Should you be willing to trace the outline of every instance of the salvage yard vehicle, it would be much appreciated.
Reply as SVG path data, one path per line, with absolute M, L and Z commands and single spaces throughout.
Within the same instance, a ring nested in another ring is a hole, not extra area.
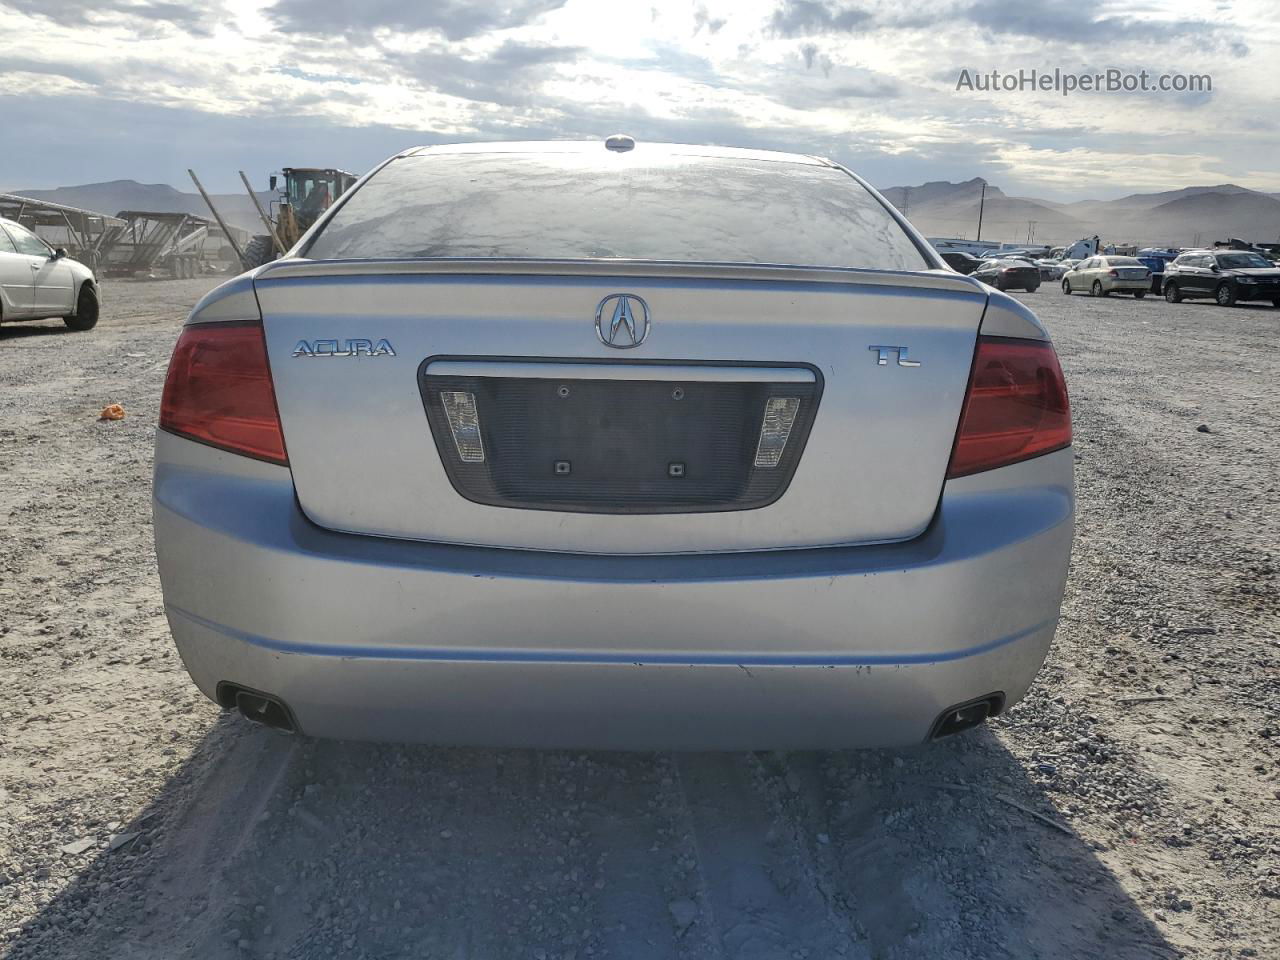
M 1145 248 L 1137 251 L 1136 258 L 1150 271 L 1150 292 L 1162 295 L 1164 272 L 1169 262 L 1177 258 L 1181 251 L 1174 248 Z
M 1164 298 L 1172 304 L 1184 299 L 1213 298 L 1220 306 L 1230 306 L 1239 301 L 1268 301 L 1280 308 L 1280 269 L 1264 256 L 1254 251 L 1202 250 L 1184 253 L 1165 267 Z
M 971 274 L 974 278 L 990 285 L 1001 291 L 1012 289 L 1022 289 L 1029 293 L 1037 290 L 1041 282 L 1040 269 L 1034 262 L 1018 258 L 1002 258 L 985 261 Z
M 965 275 L 971 274 L 981 265 L 983 261 L 964 251 L 942 251 L 940 255 L 947 265 L 958 272 Z
M 1108 296 L 1115 292 L 1130 293 L 1137 299 L 1144 299 L 1150 287 L 1150 271 L 1135 257 L 1108 255 L 1091 257 L 1077 264 L 1062 276 L 1062 292 L 1068 295 L 1077 291 L 1086 291 L 1094 297 Z
M 973 727 L 1022 698 L 1041 665 L 1060 616 L 1074 511 L 1070 410 L 1060 365 L 1044 326 L 1019 302 L 955 272 L 877 192 L 840 165 L 811 156 L 643 143 L 618 135 L 602 143 L 452 145 L 405 150 L 369 174 L 284 258 L 222 284 L 197 304 L 179 336 L 165 383 L 155 450 L 154 529 L 166 614 L 186 669 L 209 698 L 270 726 L 314 736 L 464 744 L 630 748 L 824 748 L 918 743 Z
M 7 321 L 61 318 L 70 329 L 81 331 L 90 329 L 98 323 L 99 299 L 94 274 L 87 266 L 67 257 L 64 250 L 53 248 L 29 230 L 13 221 L 0 217 L 0 322 Z
M 1040 258 L 1034 261 L 1039 271 L 1041 280 L 1051 282 L 1060 280 L 1070 267 L 1070 262 L 1059 259 Z

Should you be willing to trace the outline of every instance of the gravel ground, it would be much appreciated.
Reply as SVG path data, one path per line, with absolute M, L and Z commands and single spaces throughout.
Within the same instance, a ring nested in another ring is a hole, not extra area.
M 608 754 L 440 749 L 290 739 L 222 714 L 191 686 L 167 638 L 151 542 L 149 503 L 151 442 L 163 372 L 182 314 L 213 280 L 109 284 L 102 322 L 93 333 L 67 333 L 60 322 L 0 328 L 0 956 L 12 958 L 530 958 L 1047 958 L 1280 957 L 1280 564 L 1279 310 L 1062 296 L 1051 288 L 1025 297 L 1052 329 L 1073 391 L 1080 504 L 1075 556 L 1059 638 L 1031 697 L 987 729 L 911 751 L 818 754 Z M 124 404 L 124 421 L 96 421 L 108 402 Z

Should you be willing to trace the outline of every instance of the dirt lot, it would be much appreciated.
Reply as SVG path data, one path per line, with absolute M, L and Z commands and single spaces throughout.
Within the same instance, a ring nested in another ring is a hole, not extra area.
M 1056 647 L 1031 697 L 990 728 L 913 751 L 840 754 L 625 755 L 466 750 L 309 742 L 254 728 L 207 703 L 189 683 L 167 637 L 151 543 L 149 500 L 151 442 L 163 372 L 182 315 L 212 280 L 110 284 L 97 331 L 69 334 L 60 322 L 0 328 L 0 956 L 17 959 L 226 957 L 489 958 L 1047 958 L 1280 957 L 1280 442 L 1280 310 L 1061 296 L 1051 287 L 1026 298 L 1053 330 L 1073 390 L 1080 509 L 1074 562 Z M 97 422 L 100 407 L 123 402 L 124 421 Z

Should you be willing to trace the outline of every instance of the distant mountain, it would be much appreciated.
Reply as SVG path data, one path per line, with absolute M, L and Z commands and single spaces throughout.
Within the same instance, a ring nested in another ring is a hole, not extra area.
M 133 180 L 118 180 L 107 182 L 64 187 L 47 190 L 19 189 L 5 192 L 40 200 L 83 208 L 113 215 L 124 210 L 172 213 L 188 213 L 211 219 L 208 207 L 198 193 L 184 193 L 167 184 L 143 184 Z M 264 233 L 264 228 L 247 193 L 236 194 L 215 194 L 210 196 L 220 213 L 230 224 L 255 233 Z M 272 195 L 264 191 L 257 195 L 265 208 Z
M 1148 211 L 1145 217 L 1152 230 L 1161 231 L 1170 236 L 1185 235 L 1192 225 L 1203 243 L 1235 236 L 1253 242 L 1275 242 L 1280 239 L 1280 199 L 1252 191 L 1241 191 L 1229 194 L 1206 193 L 1187 195 L 1163 203 Z
M 1207 194 L 1219 194 L 1230 195 L 1256 192 L 1234 184 L 1222 184 L 1213 186 L 1196 186 L 1184 188 L 1178 190 L 1147 194 L 1132 194 L 1110 202 L 1118 206 L 1153 207 L 1174 200 Z
M 1144 194 L 1134 194 L 1110 201 L 1089 200 L 1066 203 L 1011 197 L 989 184 L 982 214 L 982 238 L 1017 243 L 1064 244 L 1095 233 L 1108 242 L 1166 246 L 1186 246 L 1234 236 L 1256 242 L 1272 242 L 1280 238 L 1280 194 L 1267 194 L 1231 183 Z M 976 179 L 959 183 L 932 182 L 916 187 L 893 187 L 881 192 L 929 237 L 976 237 L 981 181 Z
M 984 202 L 982 196 L 982 181 L 976 178 L 959 183 L 933 182 L 911 187 L 892 187 L 881 192 L 926 235 L 951 237 L 976 236 L 980 207 L 982 216 L 982 234 L 984 238 L 1024 242 L 1031 236 L 1034 243 L 1061 242 L 1059 236 L 1077 237 L 1084 226 L 1055 206 L 1033 199 L 1009 197 L 997 186 L 988 184 Z
M 946 181 L 934 181 L 912 187 L 891 187 L 880 192 L 896 207 L 909 210 L 913 204 L 926 206 L 963 204 L 971 200 L 976 203 L 981 196 L 982 182 L 981 178 L 974 178 L 968 181 L 953 183 Z M 998 187 L 987 185 L 987 199 L 1005 196 Z

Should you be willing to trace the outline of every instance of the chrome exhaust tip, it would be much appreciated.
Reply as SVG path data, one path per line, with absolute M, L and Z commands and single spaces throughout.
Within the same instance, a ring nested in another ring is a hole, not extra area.
M 216 695 L 217 702 L 226 709 L 236 709 L 244 717 L 252 722 L 291 734 L 297 732 L 297 725 L 288 706 L 277 697 L 224 681 L 218 684 Z
M 935 721 L 928 737 L 929 741 L 937 740 L 978 726 L 1002 712 L 1005 701 L 1005 694 L 998 692 L 953 706 L 942 712 Z

